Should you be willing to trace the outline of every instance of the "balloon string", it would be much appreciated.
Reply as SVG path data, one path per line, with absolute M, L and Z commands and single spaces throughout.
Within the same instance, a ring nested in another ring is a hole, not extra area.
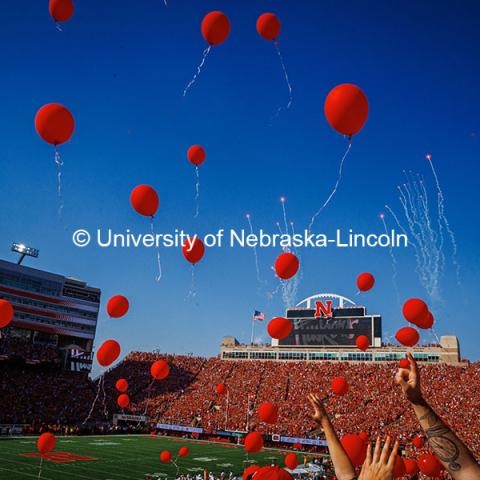
M 292 87 L 291 86 L 286 68 L 283 58 L 278 45 L 278 42 L 274 42 L 274 45 L 278 55 L 284 74 L 285 80 L 288 88 L 289 96 L 289 100 L 286 109 L 289 109 L 292 103 L 293 99 Z
M 40 479 L 42 474 L 43 461 L 43 457 L 42 455 L 40 462 L 40 464 L 38 476 L 37 478 Z
M 352 145 L 351 140 L 342 158 L 340 163 L 338 175 L 337 180 L 333 189 L 328 197 L 324 203 L 316 213 L 312 217 L 308 229 L 310 232 L 316 218 L 326 207 L 335 194 L 342 178 L 343 167 L 345 160 L 347 157 Z
M 106 406 L 106 394 L 104 381 L 102 381 L 102 385 L 101 390 L 102 388 L 103 397 L 102 401 L 104 413 L 105 418 L 108 418 L 108 410 Z
M 263 283 L 260 274 L 259 262 L 257 248 L 254 244 L 253 249 L 253 250 L 255 266 L 257 281 L 260 285 Z M 254 232 L 253 231 L 253 226 L 251 221 L 250 214 L 249 213 L 246 217 L 248 222 L 250 234 L 253 236 Z
M 200 181 L 199 170 L 198 166 L 195 167 L 196 177 L 196 196 L 195 194 L 196 211 L 194 217 L 196 219 L 199 215 L 199 207 L 200 187 Z
M 157 262 L 158 274 L 155 279 L 158 283 L 161 280 L 162 276 L 162 270 L 160 254 L 160 248 L 161 247 L 157 246 L 157 250 L 156 257 Z M 153 237 L 155 238 L 154 225 L 154 221 L 152 216 L 151 225 L 151 232 Z
M 55 22 L 55 26 L 58 31 L 62 32 L 63 30 L 60 23 L 59 22 Z
M 200 63 L 197 68 L 197 70 L 193 77 L 190 81 L 185 88 L 183 93 L 183 97 L 185 97 L 187 93 L 190 88 L 195 82 L 198 76 L 201 72 L 201 70 L 205 63 L 207 57 L 210 52 L 211 48 L 210 44 L 203 52 L 202 59 Z
M 103 374 L 102 374 L 99 380 L 99 382 L 97 386 L 97 390 L 96 395 L 93 402 L 92 403 L 90 410 L 87 416 L 83 422 L 82 425 L 86 425 L 85 424 L 91 417 L 95 406 L 100 394 L 101 389 L 101 385 L 103 382 Z
M 60 155 L 55 145 L 54 158 L 57 169 L 57 192 L 59 203 L 58 214 L 60 219 L 62 218 L 62 214 L 64 206 L 63 194 L 62 189 L 62 170 L 63 162 Z
M 195 265 L 193 264 L 191 264 L 191 284 L 190 289 L 186 298 L 186 300 L 187 300 L 196 296 L 197 292 L 196 293 L 195 274 Z

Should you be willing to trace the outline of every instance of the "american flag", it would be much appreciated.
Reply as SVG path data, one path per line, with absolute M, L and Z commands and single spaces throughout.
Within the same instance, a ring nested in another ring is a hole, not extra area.
M 265 314 L 259 311 L 255 310 L 254 309 L 253 320 L 264 321 L 265 319 Z

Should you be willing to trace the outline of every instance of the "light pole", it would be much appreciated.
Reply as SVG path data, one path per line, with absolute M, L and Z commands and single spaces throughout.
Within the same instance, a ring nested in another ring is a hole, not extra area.
M 11 247 L 11 252 L 15 252 L 20 254 L 19 260 L 17 261 L 17 265 L 20 265 L 26 256 L 29 256 L 34 258 L 38 258 L 39 254 L 39 250 L 35 248 L 29 247 L 22 243 L 18 243 L 14 242 Z

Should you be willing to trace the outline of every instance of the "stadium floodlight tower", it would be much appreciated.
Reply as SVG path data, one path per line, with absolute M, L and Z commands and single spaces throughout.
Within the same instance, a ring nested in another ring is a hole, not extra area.
M 11 247 L 11 251 L 15 252 L 20 254 L 20 257 L 17 263 L 19 266 L 27 255 L 34 258 L 38 258 L 39 254 L 39 250 L 35 248 L 26 246 L 26 245 L 22 243 L 18 243 L 14 242 Z

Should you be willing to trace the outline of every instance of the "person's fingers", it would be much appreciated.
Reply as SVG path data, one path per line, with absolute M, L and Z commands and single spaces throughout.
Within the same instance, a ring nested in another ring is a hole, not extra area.
M 371 464 L 372 460 L 372 446 L 370 442 L 369 443 L 367 447 L 367 452 L 364 464 L 364 466 L 366 465 L 367 467 Z M 363 471 L 363 468 L 362 469 Z
M 402 375 L 399 371 L 395 377 L 395 382 L 402 387 L 402 388 L 407 386 L 407 383 L 405 379 Z
M 407 355 L 408 359 L 410 363 L 412 373 L 416 376 L 418 376 L 418 371 L 417 364 L 411 352 L 408 352 Z
M 313 408 L 314 407 L 315 409 L 315 403 L 314 396 L 313 394 L 309 394 L 308 397 L 307 397 L 310 402 Z
M 380 454 L 381 446 L 380 436 L 377 436 L 374 453 L 373 458 L 373 462 L 376 463 L 378 462 L 380 458 Z
M 390 450 L 391 438 L 390 436 L 387 436 L 385 443 L 383 447 L 380 459 L 380 461 L 382 464 L 386 464 L 387 463 Z
M 399 448 L 399 444 L 398 440 L 395 442 L 388 461 L 388 467 L 392 469 L 393 470 L 395 465 L 396 459 L 398 452 Z

